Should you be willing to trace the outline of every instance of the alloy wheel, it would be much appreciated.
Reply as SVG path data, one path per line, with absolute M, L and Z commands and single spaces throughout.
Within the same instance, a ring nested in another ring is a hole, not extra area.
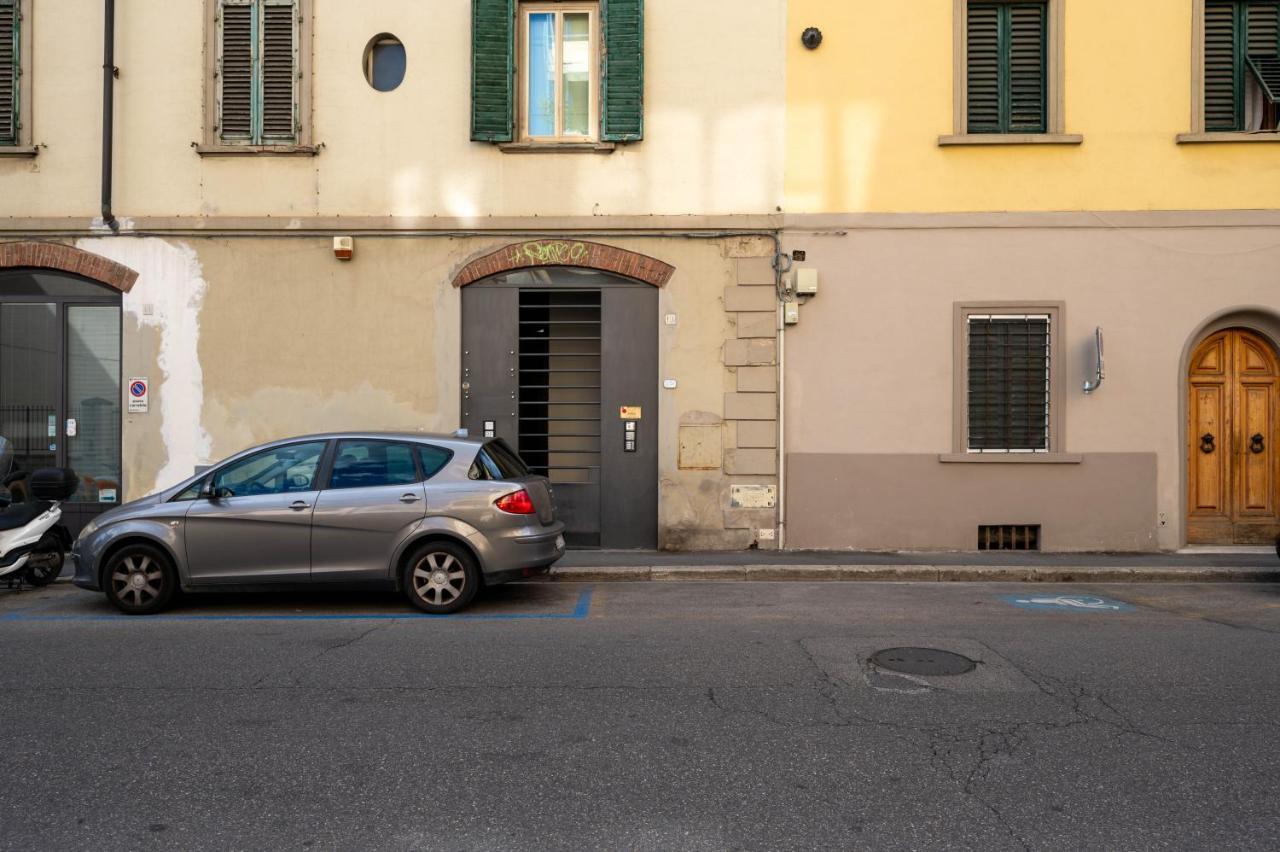
M 116 597 L 120 600 L 140 607 L 159 598 L 163 591 L 164 574 L 162 568 L 150 555 L 138 554 L 124 558 L 112 574 L 111 579 Z
M 466 572 L 462 563 L 452 554 L 441 551 L 433 551 L 425 554 L 414 566 L 412 573 L 414 591 L 424 601 L 435 606 L 448 605 L 461 597 L 466 588 Z

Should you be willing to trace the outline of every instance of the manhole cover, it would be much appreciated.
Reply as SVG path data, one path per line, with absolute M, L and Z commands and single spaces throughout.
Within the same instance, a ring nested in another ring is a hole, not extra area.
M 882 669 L 906 674 L 930 676 L 949 676 L 969 673 L 975 669 L 976 665 L 975 661 L 962 655 L 937 649 L 906 647 L 881 650 L 872 655 L 870 659 L 873 664 Z

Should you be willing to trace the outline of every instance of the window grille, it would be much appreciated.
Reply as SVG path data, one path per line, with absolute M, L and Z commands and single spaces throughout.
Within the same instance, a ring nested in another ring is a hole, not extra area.
M 968 354 L 967 445 L 968 452 L 1047 453 L 1050 448 L 1050 423 L 1051 317 L 1047 314 L 970 314 L 966 323 L 966 342 Z

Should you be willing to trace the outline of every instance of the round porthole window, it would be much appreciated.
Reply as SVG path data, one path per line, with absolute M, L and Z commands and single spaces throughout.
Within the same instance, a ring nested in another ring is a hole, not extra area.
M 372 38 L 365 49 L 363 65 L 366 78 L 370 85 L 377 91 L 387 92 L 396 89 L 404 79 L 406 68 L 406 54 L 404 46 L 400 40 L 391 34 L 383 33 Z

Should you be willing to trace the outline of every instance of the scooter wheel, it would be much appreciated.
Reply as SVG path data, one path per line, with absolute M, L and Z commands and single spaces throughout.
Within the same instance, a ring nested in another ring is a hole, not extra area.
M 60 547 L 54 544 L 50 548 L 36 551 L 31 554 L 25 567 L 25 573 L 27 582 L 36 587 L 46 586 L 54 582 L 61 572 L 64 560 L 64 555 Z
M 113 554 L 106 565 L 103 576 L 103 583 L 108 600 L 122 612 L 132 615 L 147 615 L 157 613 L 168 607 L 177 591 L 176 573 L 168 557 L 156 547 L 143 544 L 130 544 Z

